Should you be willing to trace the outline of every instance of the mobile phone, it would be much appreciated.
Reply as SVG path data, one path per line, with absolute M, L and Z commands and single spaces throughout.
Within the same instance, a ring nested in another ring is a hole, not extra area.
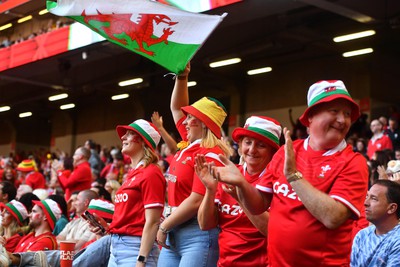
M 105 233 L 106 232 L 105 228 L 101 225 L 89 211 L 85 211 L 83 215 L 82 213 L 82 217 L 86 220 L 90 222 L 89 223 L 96 227 L 99 227 L 101 229 L 102 233 Z

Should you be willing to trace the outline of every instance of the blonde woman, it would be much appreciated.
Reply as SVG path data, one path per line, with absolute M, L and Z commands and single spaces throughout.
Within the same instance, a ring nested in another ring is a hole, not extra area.
M 218 258 L 218 231 L 216 227 L 203 232 L 199 227 L 197 216 L 198 209 L 205 193 L 205 187 L 197 176 L 194 169 L 194 159 L 197 154 L 203 154 L 208 162 L 213 161 L 216 165 L 221 166 L 217 159 L 218 154 L 230 155 L 230 148 L 221 139 L 221 127 L 227 114 L 222 104 L 212 98 L 204 97 L 188 107 L 188 91 L 187 84 L 190 65 L 188 65 L 184 72 L 177 77 L 171 99 L 171 110 L 177 128 L 184 142 L 178 145 L 179 150 L 175 155 L 171 162 L 168 175 L 168 200 L 169 206 L 166 213 L 170 215 L 161 223 L 157 236 L 157 241 L 162 248 L 160 256 L 158 266 L 163 267 L 170 267 L 215 266 Z
M 156 267 L 159 253 L 159 249 L 155 241 L 158 227 L 164 206 L 166 183 L 165 179 L 157 163 L 158 157 L 155 151 L 157 145 L 161 137 L 158 131 L 153 124 L 145 120 L 139 119 L 128 125 L 121 125 L 117 126 L 117 132 L 122 142 L 122 153 L 129 156 L 131 160 L 131 169 L 127 175 L 127 178 L 117 191 L 115 197 L 115 208 L 113 218 L 107 232 L 111 233 L 111 240 L 110 257 L 108 266 L 127 266 L 125 267 L 137 266 Z
M 11 200 L 8 204 L 0 203 L 0 207 L 2 208 L 1 216 L 2 218 L 0 232 L 1 236 L 0 237 L 0 244 L 4 246 L 7 251 L 13 252 L 23 235 L 23 231 L 22 231 L 21 227 L 25 225 L 25 221 L 28 216 L 28 212 L 25 206 L 20 202 L 15 200 Z

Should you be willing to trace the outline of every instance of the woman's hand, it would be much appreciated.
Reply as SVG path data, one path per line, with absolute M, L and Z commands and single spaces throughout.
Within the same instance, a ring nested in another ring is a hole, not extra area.
M 195 158 L 195 163 L 194 168 L 197 175 L 200 179 L 205 187 L 209 190 L 213 191 L 214 192 L 217 190 L 218 182 L 211 174 L 211 167 L 216 165 L 213 162 L 207 163 L 204 155 L 200 154 L 197 154 Z
M 387 174 L 384 166 L 380 165 L 377 167 L 377 171 L 379 175 L 379 179 L 383 179 L 385 180 L 389 179 L 388 175 Z
M 163 128 L 163 122 L 162 115 L 161 117 L 157 111 L 154 111 L 151 118 L 152 123 L 158 128 L 158 129 Z
M 211 173 L 214 178 L 215 179 L 226 184 L 236 186 L 240 186 L 243 181 L 246 181 L 242 174 L 233 162 L 232 162 L 225 156 L 221 154 L 220 153 L 219 158 L 225 166 L 222 167 L 214 166 L 211 167 Z
M 237 188 L 235 186 L 224 184 L 222 184 L 222 188 L 224 191 L 225 192 L 231 196 L 236 200 L 239 201 L 238 195 L 237 192 Z
M 168 249 L 170 248 L 171 247 L 166 244 L 167 234 L 168 233 L 166 233 L 160 229 L 158 229 L 156 240 L 159 245 L 167 249 Z M 162 228 L 161 224 L 160 227 L 161 228 Z
M 189 75 L 191 68 L 190 62 L 189 61 L 185 68 L 183 72 L 178 75 L 178 79 L 180 77 L 187 77 Z

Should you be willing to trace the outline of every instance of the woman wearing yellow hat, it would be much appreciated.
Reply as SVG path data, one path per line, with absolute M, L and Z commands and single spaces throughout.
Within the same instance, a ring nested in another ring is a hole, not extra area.
M 168 175 L 168 202 L 167 217 L 160 225 L 157 235 L 157 241 L 162 248 L 157 266 L 167 267 L 204 266 L 215 266 L 218 258 L 218 230 L 214 228 L 207 231 L 201 231 L 198 224 L 197 213 L 199 207 L 205 193 L 205 187 L 197 176 L 194 169 L 194 159 L 197 154 L 203 154 L 208 162 L 212 161 L 220 167 L 222 163 L 217 160 L 217 154 L 230 155 L 230 149 L 221 139 L 221 127 L 227 114 L 222 104 L 212 98 L 204 97 L 188 107 L 189 100 L 187 83 L 190 70 L 189 64 L 184 72 L 177 77 L 171 99 L 171 109 L 174 120 L 182 139 L 186 141 L 180 144 L 179 149 L 171 162 Z

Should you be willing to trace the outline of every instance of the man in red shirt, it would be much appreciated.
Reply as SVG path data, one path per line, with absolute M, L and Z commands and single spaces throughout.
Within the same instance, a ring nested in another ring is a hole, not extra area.
M 268 254 L 270 267 L 315 266 L 325 267 L 332 266 L 350 267 L 351 237 L 354 220 L 360 217 L 368 185 L 368 170 L 365 158 L 361 154 L 353 152 L 352 147 L 344 142 L 351 125 L 359 116 L 359 107 L 350 96 L 342 81 L 320 81 L 311 86 L 308 93 L 308 108 L 300 118 L 301 123 L 310 129 L 308 139 L 291 141 L 290 132 L 285 127 L 284 132 L 286 144 L 278 150 L 267 167 L 265 175 L 260 178 L 256 188 L 249 184 L 235 166 L 227 158 L 221 157 L 227 167 L 213 167 L 211 173 L 222 182 L 236 186 L 238 196 L 251 213 L 258 214 L 270 208 L 270 218 L 268 228 Z
M 91 168 L 87 160 L 90 158 L 90 151 L 84 147 L 78 147 L 75 152 L 73 156 L 73 161 L 74 169 L 72 173 L 67 177 L 63 172 L 58 172 L 58 178 L 61 186 L 65 192 L 65 197 L 66 201 L 68 201 L 72 193 L 76 191 L 81 191 L 86 190 L 91 188 L 92 178 Z
M 46 184 L 45 177 L 39 172 L 37 170 L 35 162 L 32 160 L 26 159 L 28 160 L 23 160 L 19 165 L 18 163 L 17 172 L 18 170 L 19 179 L 23 181 L 21 182 L 28 185 L 34 190 L 40 188 L 46 189 Z
M 22 238 L 16 247 L 15 252 L 39 251 L 40 250 L 52 250 L 57 249 L 57 243 L 55 237 L 52 233 L 56 222 L 61 216 L 61 211 L 58 205 L 54 200 L 47 199 L 40 201 L 33 200 L 34 205 L 32 211 L 29 215 L 29 226 L 35 230 Z
M 367 155 L 369 159 L 373 159 L 374 154 L 376 151 L 380 151 L 386 149 L 394 150 L 393 149 L 392 142 L 390 138 L 384 132 L 383 125 L 378 119 L 371 121 L 370 128 L 373 135 L 369 141 L 368 144 L 367 151 Z

